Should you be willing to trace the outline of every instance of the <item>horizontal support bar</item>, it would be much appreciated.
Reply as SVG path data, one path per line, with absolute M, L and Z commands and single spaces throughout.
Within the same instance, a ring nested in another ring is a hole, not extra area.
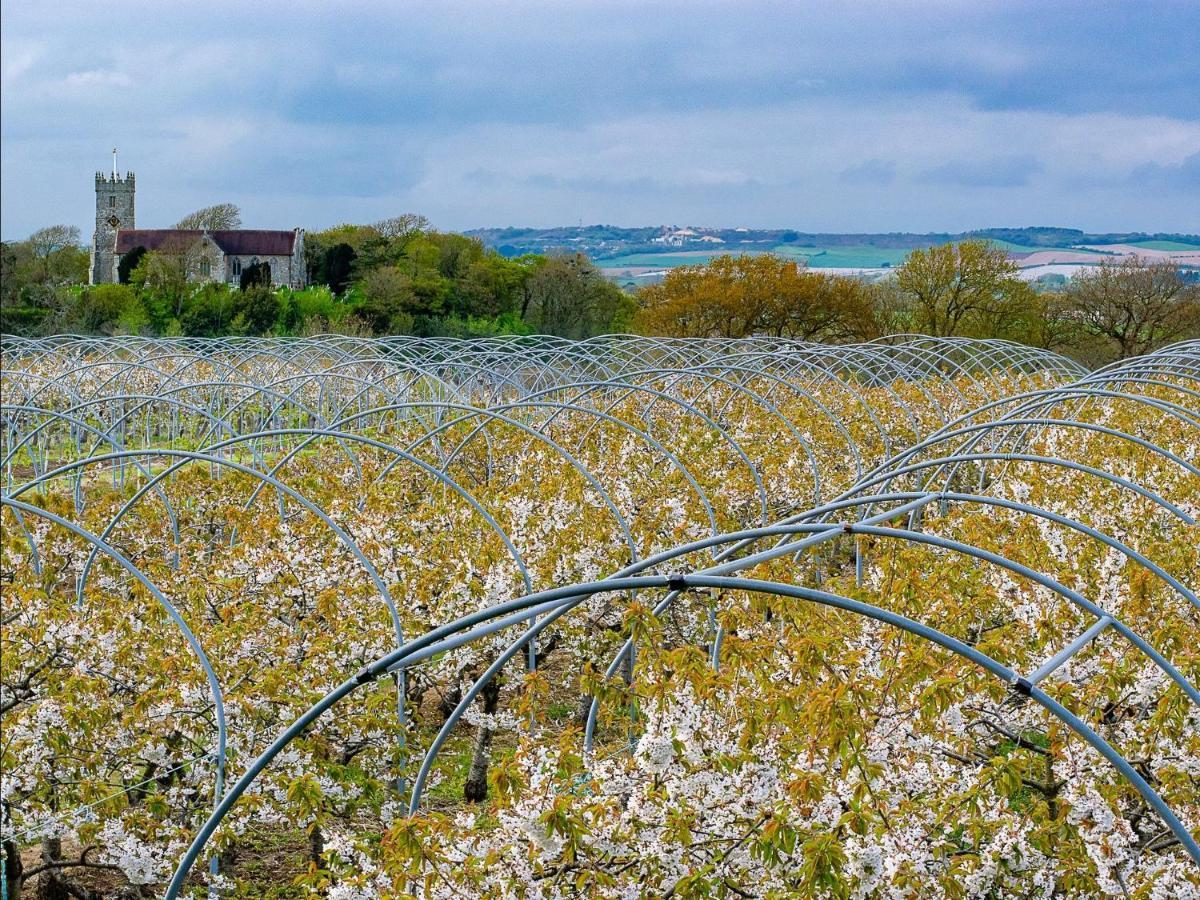
M 1108 616 L 1102 616 L 1091 626 L 1060 651 L 1048 660 L 1027 679 L 1032 684 L 1037 684 L 1057 669 L 1110 626 L 1114 620 Z

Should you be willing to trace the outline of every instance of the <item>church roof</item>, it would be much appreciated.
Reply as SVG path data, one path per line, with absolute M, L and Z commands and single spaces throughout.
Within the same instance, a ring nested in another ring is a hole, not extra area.
M 166 247 L 187 247 L 207 233 L 224 253 L 231 255 L 264 256 L 290 256 L 294 250 L 297 232 L 291 231 L 248 229 L 207 231 L 180 229 L 122 229 L 117 232 L 116 251 L 120 255 L 139 247 L 149 250 L 160 250 Z

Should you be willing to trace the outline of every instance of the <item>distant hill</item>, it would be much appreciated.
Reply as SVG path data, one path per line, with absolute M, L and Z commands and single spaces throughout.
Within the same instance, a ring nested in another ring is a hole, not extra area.
M 580 251 L 602 264 L 610 262 L 620 265 L 639 264 L 647 256 L 660 255 L 678 258 L 680 253 L 691 254 L 775 250 L 792 255 L 805 255 L 805 251 L 825 252 L 843 248 L 848 258 L 880 256 L 881 262 L 894 259 L 897 252 L 971 238 L 991 239 L 1013 252 L 1030 252 L 1046 249 L 1064 249 L 1089 245 L 1130 245 L 1156 249 L 1200 247 L 1200 235 L 1131 232 L 1123 233 L 1087 233 L 1078 229 L 1050 227 L 990 228 L 958 233 L 811 233 L 788 229 L 716 228 L 665 226 L 626 228 L 604 225 L 543 228 L 480 228 L 466 232 L 506 256 L 561 251 Z

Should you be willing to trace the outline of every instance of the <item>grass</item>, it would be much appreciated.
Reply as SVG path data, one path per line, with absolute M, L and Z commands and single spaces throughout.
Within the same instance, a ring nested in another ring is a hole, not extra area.
M 819 247 L 800 247 L 792 245 L 782 245 L 775 248 L 774 252 L 793 258 L 806 259 L 810 268 L 868 268 L 893 267 L 902 264 L 911 251 L 907 249 L 897 248 L 883 248 L 866 245 L 825 248 Z
M 806 260 L 810 269 L 837 268 L 863 269 L 897 267 L 905 261 L 911 250 L 863 245 L 828 247 L 781 244 L 767 250 L 730 249 L 716 248 L 709 250 L 646 252 L 595 260 L 598 264 L 607 269 L 651 267 L 671 268 L 684 265 L 706 264 L 714 258 L 726 253 L 756 255 L 768 251 L 788 258 Z M 1080 248 L 1058 248 L 1029 246 L 1001 240 L 990 240 L 991 245 L 1013 253 L 1029 253 L 1069 249 L 1073 252 L 1088 253 L 1103 256 L 1102 252 Z M 1132 245 L 1148 249 L 1173 250 L 1200 250 L 1200 247 L 1167 241 L 1150 241 Z
M 237 882 L 237 896 L 259 900 L 285 900 L 307 896 L 306 891 L 295 884 L 295 879 L 307 871 L 307 837 L 301 829 L 288 828 L 284 829 L 260 829 L 248 832 L 237 844 L 235 857 L 230 866 L 222 866 L 223 873 Z
M 1103 251 L 1096 250 L 1085 247 L 1060 247 L 1023 245 L 1007 241 L 995 239 L 989 239 L 989 244 L 1013 253 L 1027 253 L 1065 251 L 1088 254 L 1105 255 Z
M 1129 245 L 1131 246 L 1143 249 L 1166 251 L 1183 251 L 1200 252 L 1200 244 L 1190 244 L 1176 241 L 1160 240 L 1146 241 L 1134 242 Z
M 569 718 L 575 713 L 576 709 L 570 703 L 564 702 L 552 702 L 547 709 L 548 718 L 553 721 L 563 721 Z

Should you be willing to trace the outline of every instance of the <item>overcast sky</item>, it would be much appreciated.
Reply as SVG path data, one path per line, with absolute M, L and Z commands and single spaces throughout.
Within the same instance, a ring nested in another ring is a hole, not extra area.
M 991 226 L 1060 225 L 1095 230 L 1200 231 L 1200 2 L 1113 2 L 726 2 L 387 2 L 160 2 L 3 1 L 0 114 L 2 235 L 16 239 L 47 223 L 69 222 L 91 236 L 94 170 L 110 168 L 110 148 L 119 146 L 121 168 L 136 171 L 138 225 L 166 227 L 194 208 L 224 200 L 240 205 L 246 226 L 317 228 L 415 210 L 443 228 L 594 223 L 790 227 L 810 231 L 957 230 Z

